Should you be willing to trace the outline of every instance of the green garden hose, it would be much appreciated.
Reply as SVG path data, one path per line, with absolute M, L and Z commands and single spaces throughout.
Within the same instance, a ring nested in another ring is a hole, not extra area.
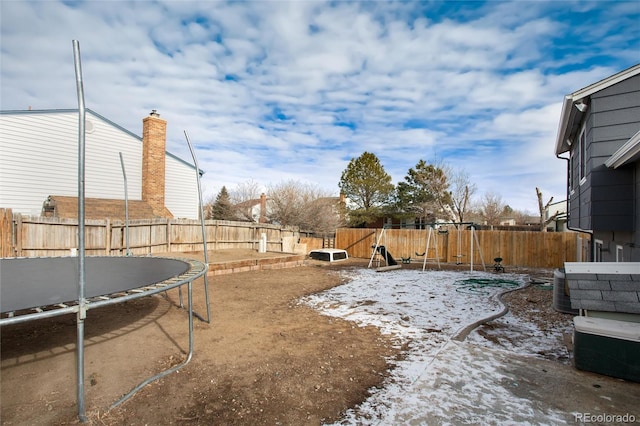
M 492 293 L 488 289 L 494 288 L 515 289 L 523 284 L 515 281 L 498 278 L 494 279 L 490 278 L 471 278 L 457 281 L 454 284 L 458 286 L 456 289 L 457 292 L 480 295 L 488 295 Z

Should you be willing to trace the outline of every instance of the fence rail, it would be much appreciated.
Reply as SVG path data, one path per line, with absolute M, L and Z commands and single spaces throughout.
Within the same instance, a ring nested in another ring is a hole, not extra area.
M 480 231 L 460 230 L 450 226 L 445 232 L 433 231 L 427 248 L 428 230 L 404 229 L 366 229 L 340 228 L 331 242 L 327 242 L 327 238 L 316 238 L 293 227 L 281 227 L 274 225 L 242 222 L 207 220 L 205 226 L 208 250 L 217 250 L 239 248 L 257 250 L 262 233 L 267 235 L 267 251 L 293 252 L 296 243 L 306 244 L 306 251 L 324 247 L 333 247 L 347 250 L 350 257 L 370 258 L 375 244 L 385 245 L 392 255 L 422 261 L 425 255 L 428 260 L 469 264 L 473 253 L 474 263 L 493 263 L 494 257 L 501 257 L 506 266 L 553 268 L 562 267 L 565 261 L 589 261 L 589 237 L 583 234 L 571 232 L 497 231 L 484 230 Z M 8 257 L 67 256 L 77 245 L 77 220 L 13 214 L 10 209 L 0 209 L 0 256 Z M 201 222 L 194 220 L 180 219 L 131 220 L 128 225 L 130 253 L 136 255 L 143 255 L 171 252 L 203 251 Z M 85 249 L 87 255 L 126 255 L 126 225 L 123 221 L 87 220 L 85 228 Z M 473 252 L 471 238 L 474 234 Z
M 126 255 L 126 235 L 128 227 L 130 252 L 134 255 L 142 255 L 171 252 L 203 251 L 203 243 L 201 222 L 196 220 L 172 219 L 132 220 L 127 225 L 122 221 L 104 220 L 85 220 L 85 254 L 90 255 Z M 10 209 L 0 209 L 0 252 L 2 257 L 67 256 L 78 246 L 78 221 L 74 219 L 65 219 L 13 214 Z M 258 250 L 261 234 L 267 234 L 267 251 L 291 251 L 300 238 L 300 233 L 297 228 L 245 222 L 208 220 L 204 222 L 208 250 L 216 250 L 238 248 Z
M 503 260 L 503 264 L 521 267 L 552 268 L 564 267 L 564 261 L 588 261 L 589 237 L 584 234 L 572 232 L 498 231 L 485 230 L 475 231 L 460 229 L 451 226 L 440 231 L 432 230 L 428 248 L 426 243 L 429 236 L 429 230 L 403 229 L 382 229 L 365 228 L 361 229 L 341 228 L 336 231 L 336 247 L 347 250 L 350 257 L 371 258 L 375 244 L 385 245 L 387 249 L 396 259 L 405 258 L 422 261 L 426 255 L 428 261 L 469 264 L 473 255 L 474 263 L 480 264 L 483 258 L 486 264 L 493 264 L 493 259 L 500 256 Z

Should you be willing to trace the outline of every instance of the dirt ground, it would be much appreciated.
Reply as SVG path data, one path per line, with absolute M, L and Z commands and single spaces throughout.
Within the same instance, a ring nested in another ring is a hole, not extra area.
M 366 398 L 368 389 L 380 385 L 386 373 L 387 359 L 402 354 L 374 328 L 359 328 L 348 322 L 324 317 L 307 307 L 297 305 L 296 300 L 301 296 L 341 284 L 338 276 L 322 268 L 311 266 L 273 271 L 243 273 L 209 277 L 212 323 L 194 321 L 194 357 L 185 367 L 145 387 L 130 400 L 107 412 L 110 405 L 146 378 L 183 361 L 188 351 L 187 311 L 179 308 L 178 290 L 170 291 L 168 297 L 156 296 L 90 311 L 85 322 L 86 343 L 85 368 L 86 413 L 90 423 L 99 425 L 220 424 L 318 424 L 322 421 L 337 420 L 341 412 Z M 66 316 L 3 327 L 1 339 L 2 371 L 2 425 L 57 425 L 77 423 L 75 347 L 76 332 L 75 317 Z M 203 287 L 201 279 L 194 287 L 195 311 L 206 317 Z
M 314 425 L 339 419 L 345 410 L 363 401 L 371 388 L 380 387 L 388 372 L 388 360 L 402 357 L 403 350 L 373 328 L 361 328 L 342 320 L 322 316 L 311 309 L 296 303 L 298 297 L 340 285 L 340 279 L 332 269 L 366 265 L 366 261 L 358 260 L 333 266 L 313 261 L 306 266 L 282 270 L 249 272 L 210 277 L 211 324 L 194 320 L 194 357 L 186 366 L 141 389 L 136 395 L 116 408 L 109 410 L 110 405 L 145 379 L 184 360 L 189 349 L 187 312 L 179 307 L 179 291 L 90 311 L 85 322 L 85 404 L 88 423 L 96 425 L 249 425 Z M 75 343 L 76 327 L 73 315 L 2 327 L 1 339 L 1 419 L 3 425 L 52 425 L 77 424 Z M 531 286 L 506 298 L 514 313 L 549 327 L 558 321 L 570 321 L 570 316 L 556 313 L 551 307 L 552 292 Z M 194 308 L 199 314 L 206 315 L 203 283 L 201 279 L 194 287 Z M 543 279 L 551 277 L 551 271 L 529 271 Z M 239 253 L 226 253 L 231 259 Z M 215 260 L 224 260 L 220 253 Z

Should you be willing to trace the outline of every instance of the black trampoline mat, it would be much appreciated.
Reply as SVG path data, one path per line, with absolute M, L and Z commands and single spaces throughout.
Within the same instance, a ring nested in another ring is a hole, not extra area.
M 79 257 L 53 257 L 51 258 L 0 258 L 0 308 L 2 313 L 74 301 L 78 299 Z M 89 298 L 122 292 L 158 283 L 183 274 L 190 269 L 190 264 L 183 260 L 151 257 L 105 257 L 85 257 L 85 298 Z

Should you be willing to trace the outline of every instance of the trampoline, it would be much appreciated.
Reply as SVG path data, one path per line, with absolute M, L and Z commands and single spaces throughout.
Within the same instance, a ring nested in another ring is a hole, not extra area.
M 139 257 L 85 256 L 85 117 L 86 113 L 79 42 L 72 40 L 78 105 L 78 257 L 4 258 L 0 258 L 0 326 L 72 313 L 76 313 L 77 341 L 77 392 L 78 414 L 81 423 L 86 421 L 84 401 L 84 323 L 88 310 L 147 296 L 175 288 L 180 288 L 180 307 L 182 303 L 181 286 L 188 285 L 188 309 L 189 351 L 186 359 L 181 363 L 145 380 L 113 404 L 111 409 L 125 401 L 146 385 L 175 371 L 189 363 L 193 355 L 193 317 L 192 282 L 202 276 L 204 280 L 208 323 L 210 321 L 207 276 L 208 265 L 204 218 L 199 172 L 195 155 L 185 132 L 195 163 L 205 262 L 193 260 L 156 257 Z M 126 181 L 124 168 L 126 217 L 128 218 Z
M 40 319 L 66 314 L 75 313 L 79 324 L 83 322 L 88 310 L 152 295 L 186 285 L 188 289 L 189 352 L 185 361 L 144 381 L 113 404 L 112 408 L 127 400 L 144 386 L 186 365 L 193 356 L 193 331 L 192 282 L 207 273 L 206 264 L 195 260 L 154 257 L 96 257 L 85 257 L 84 267 L 86 272 L 85 299 L 78 300 L 78 285 L 79 261 L 78 257 L 0 258 L 0 326 Z M 76 348 L 78 355 L 79 416 L 84 421 L 83 367 L 84 345 L 79 343 Z M 79 327 L 79 334 L 83 334 L 83 327 Z
M 78 257 L 50 257 L 48 258 L 0 258 L 0 325 L 4 325 L 70 313 L 78 312 Z M 87 310 L 146 296 L 181 286 L 203 275 L 205 271 L 204 264 L 198 261 L 156 257 L 117 257 L 97 256 L 86 257 L 85 264 L 86 271 L 85 300 Z

